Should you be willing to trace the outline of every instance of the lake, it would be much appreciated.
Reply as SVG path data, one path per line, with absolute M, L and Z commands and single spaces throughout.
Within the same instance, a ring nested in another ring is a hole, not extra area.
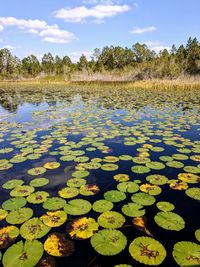
M 101 87 L 46 85 L 6 86 L 0 85 L 0 252 L 0 258 L 3 266 L 27 266 L 121 267 L 159 265 L 164 266 L 200 266 L 200 221 L 199 217 L 200 191 L 199 185 L 200 161 L 200 119 L 200 91 L 196 89 L 149 89 L 120 87 L 105 85 Z

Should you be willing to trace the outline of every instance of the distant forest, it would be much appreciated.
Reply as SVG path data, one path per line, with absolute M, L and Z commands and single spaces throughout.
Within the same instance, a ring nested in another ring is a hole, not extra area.
M 90 60 L 89 61 L 83 53 L 77 63 L 73 63 L 68 55 L 62 58 L 58 56 L 54 56 L 50 53 L 45 53 L 40 62 L 34 54 L 20 60 L 19 58 L 15 56 L 6 48 L 0 50 L 0 80 L 12 79 L 16 80 L 25 79 L 33 79 L 45 77 L 56 77 L 60 79 L 70 80 L 74 74 L 82 74 L 88 76 L 94 76 L 98 74 L 106 75 L 106 74 L 111 73 L 114 75 L 126 75 L 128 80 L 140 80 L 157 78 L 160 79 L 173 79 L 179 77 L 200 74 L 200 44 L 197 38 L 192 38 L 190 37 L 186 44 L 176 47 L 174 44 L 169 52 L 166 48 L 158 53 L 152 50 L 145 44 L 136 43 L 131 48 L 116 46 L 106 46 L 102 49 L 96 48 Z

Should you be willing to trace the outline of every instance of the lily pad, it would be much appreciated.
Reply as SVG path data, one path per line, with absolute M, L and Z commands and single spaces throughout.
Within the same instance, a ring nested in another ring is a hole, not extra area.
M 75 188 L 69 187 L 65 187 L 58 191 L 58 195 L 63 198 L 67 199 L 68 198 L 72 198 L 78 195 L 79 193 L 79 189 L 74 187 Z
M 60 163 L 58 162 L 48 162 L 46 163 L 42 166 L 46 169 L 51 169 L 49 170 L 53 169 L 56 169 L 60 167 Z
M 81 187 L 81 186 L 86 184 L 86 180 L 79 178 L 71 178 L 73 179 L 69 179 L 67 182 L 67 186 L 72 187 L 73 189 L 73 187 L 77 188 Z
M 39 261 L 43 254 L 43 244 L 40 242 L 36 240 L 30 241 L 31 240 L 26 240 L 24 244 L 22 240 L 7 249 L 3 257 L 3 265 L 6 266 L 12 267 L 21 266 L 31 267 L 36 265 Z
M 160 170 L 165 168 L 165 164 L 164 164 L 160 162 L 154 161 L 150 161 L 152 162 L 147 162 L 146 165 L 148 168 L 155 170 Z
M 8 212 L 6 210 L 2 209 L 0 209 L 0 221 L 4 220 L 8 214 Z
M 133 182 L 121 182 L 123 183 L 119 183 L 117 186 L 117 189 L 122 192 L 126 193 L 126 192 L 130 193 L 134 193 L 138 191 L 139 189 L 139 187 L 137 183 Z
M 198 183 L 200 181 L 200 177 L 197 175 L 190 173 L 179 173 L 178 175 L 178 179 L 184 182 L 190 183 L 195 184 L 193 183 Z
M 12 211 L 7 215 L 6 220 L 9 224 L 21 224 L 30 219 L 33 215 L 33 210 L 30 208 L 21 208 L 15 211 L 15 210 Z
M 83 218 L 79 218 L 72 221 L 68 224 L 66 230 L 69 235 L 72 239 L 79 239 L 79 240 L 83 239 L 87 239 L 94 235 L 94 233 L 98 231 L 99 225 L 95 220 L 95 219 L 87 217 L 81 217 Z
M 98 200 L 94 202 L 92 207 L 94 211 L 101 213 L 107 211 L 111 210 L 113 207 L 114 206 L 112 202 L 102 199 L 103 200 Z
M 12 179 L 8 181 L 2 185 L 2 188 L 7 189 L 12 189 L 18 186 L 19 186 L 23 185 L 24 181 L 15 179 Z
M 24 197 L 29 195 L 34 192 L 35 188 L 34 190 L 34 187 L 26 185 L 20 185 L 22 186 L 18 186 L 13 189 L 10 193 L 11 196 L 14 197 Z
M 164 260 L 166 256 L 166 251 L 164 247 L 161 243 L 154 239 L 149 237 L 139 237 L 135 239 L 132 242 L 129 247 L 129 251 L 132 257 L 137 261 L 143 264 L 148 265 L 156 266 L 161 264 Z
M 65 234 L 59 233 L 53 233 L 49 235 L 44 244 L 44 249 L 49 255 L 57 257 L 66 257 L 70 256 L 74 253 L 75 247 L 75 246 L 73 241 L 66 238 Z
M 158 185 L 163 185 L 167 183 L 168 182 L 168 178 L 166 176 L 157 174 L 152 174 L 154 175 L 148 175 L 146 178 L 146 180 L 150 182 L 151 184 Z
M 185 191 L 186 195 L 196 200 L 199 200 L 200 202 L 200 188 L 194 187 L 195 188 L 190 188 Z
M 40 204 L 46 201 L 49 196 L 49 193 L 48 193 L 44 191 L 38 191 L 36 192 L 35 192 L 31 194 L 27 197 L 27 201 L 30 203 L 36 204 Z
M 198 241 L 200 242 L 200 229 L 197 229 L 195 232 L 195 236 Z
M 19 234 L 19 229 L 15 226 L 6 226 L 2 228 L 0 228 L 0 249 L 3 249 L 9 247 L 11 243 L 13 243 L 15 241 Z
M 58 227 L 62 225 L 66 222 L 67 218 L 67 214 L 63 211 L 61 210 L 57 210 L 59 211 L 50 211 L 40 217 L 40 218 L 43 222 L 46 225 L 50 227 Z
M 85 184 L 87 185 L 82 185 L 80 188 L 80 194 L 86 196 L 91 196 L 97 194 L 100 190 L 100 189 L 97 185 L 93 184 Z
M 45 173 L 46 171 L 47 170 L 43 167 L 34 167 L 36 168 L 29 169 L 27 173 L 30 175 L 37 176 Z
M 100 226 L 104 227 L 105 228 L 111 228 L 113 229 L 122 227 L 125 222 L 125 217 L 121 214 L 117 212 L 113 211 L 105 211 L 99 216 L 97 220 Z
M 67 214 L 72 215 L 83 215 L 87 213 L 91 210 L 92 206 L 90 202 L 86 200 L 80 199 L 75 199 L 70 201 L 64 206 L 64 210 Z
M 159 203 L 158 201 L 156 205 L 159 210 L 164 211 L 170 211 L 174 210 L 175 207 L 172 203 L 164 201 L 160 201 Z
M 44 236 L 49 232 L 51 228 L 47 226 L 38 218 L 31 218 L 31 219 L 27 221 L 21 226 L 20 231 L 20 235 L 25 239 L 32 240 L 40 238 Z
M 106 191 L 108 192 L 104 193 L 104 198 L 107 200 L 111 202 L 118 202 L 122 201 L 126 198 L 126 194 L 123 192 L 121 192 L 117 190 L 109 190 L 111 191 Z
M 37 178 L 32 180 L 31 179 L 30 186 L 37 187 L 42 187 L 48 184 L 49 182 L 50 181 L 46 178 Z
M 179 266 L 187 267 L 191 266 L 192 267 L 199 266 L 200 264 L 200 245 L 192 242 L 186 241 L 182 241 L 175 244 L 173 250 L 173 256 L 176 262 Z
M 101 165 L 101 169 L 105 171 L 114 171 L 118 169 L 120 167 L 118 165 L 114 164 L 108 164 L 110 163 Z
M 113 179 L 114 177 L 114 181 L 115 180 L 118 182 L 125 182 L 129 180 L 130 179 L 129 175 L 125 174 L 116 174 L 118 175 L 114 175 Z
M 200 173 L 200 168 L 195 166 L 186 166 L 184 167 L 184 171 L 186 171 L 186 172 L 195 174 Z
M 21 197 L 17 197 L 15 198 L 11 198 L 5 201 L 4 201 L 2 205 L 3 209 L 8 210 L 10 211 L 19 209 L 25 206 L 27 202 L 25 198 Z
M 57 197 L 50 197 L 52 198 L 48 198 L 43 204 L 43 208 L 49 210 L 57 210 L 61 209 L 65 206 L 66 202 L 64 199 Z
M 168 211 L 166 212 L 161 211 L 163 212 L 158 212 L 156 216 L 154 218 L 155 222 L 161 227 L 167 230 L 179 231 L 185 228 L 185 222 L 181 216 L 173 212 Z
M 139 193 L 133 194 L 131 198 L 132 201 L 140 205 L 148 206 L 154 204 L 156 200 L 155 199 L 154 197 L 146 193 L 140 192 Z
M 159 195 L 162 191 L 162 189 L 157 185 L 146 184 L 142 184 L 140 187 L 140 190 L 143 192 L 147 193 L 151 195 Z
M 122 206 L 122 211 L 126 216 L 133 217 L 143 216 L 145 213 L 145 209 L 142 208 L 145 208 L 141 205 L 134 203 L 127 203 L 129 204 L 124 204 L 126 205 Z
M 146 167 L 148 166 L 143 166 L 137 165 L 135 167 L 134 165 L 131 169 L 131 171 L 138 174 L 142 174 L 150 172 L 150 168 Z
M 119 254 L 122 250 L 124 250 L 127 244 L 127 240 L 123 233 L 118 230 L 112 229 L 104 229 L 100 231 L 92 236 L 90 241 L 93 248 L 100 254 L 106 256 L 111 256 Z

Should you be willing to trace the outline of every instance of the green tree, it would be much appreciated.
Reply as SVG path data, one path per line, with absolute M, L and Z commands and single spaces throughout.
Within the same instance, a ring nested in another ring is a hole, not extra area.
M 35 55 L 31 55 L 27 57 L 25 57 L 22 61 L 22 69 L 24 73 L 28 73 L 26 74 L 33 76 L 31 77 L 35 77 L 40 73 L 41 69 L 40 63 L 36 56 Z
M 50 52 L 46 54 L 45 53 L 42 59 L 42 68 L 44 72 L 50 75 L 52 75 L 54 71 L 55 67 L 54 62 L 55 64 L 54 59 L 54 58 Z
M 188 41 L 186 46 L 187 60 L 187 65 L 186 69 L 188 73 L 192 74 L 196 74 L 200 73 L 200 45 L 197 39 L 196 38 L 192 39 L 191 36 Z
M 88 61 L 85 55 L 83 54 L 82 54 L 77 64 L 78 68 L 78 70 L 88 70 Z

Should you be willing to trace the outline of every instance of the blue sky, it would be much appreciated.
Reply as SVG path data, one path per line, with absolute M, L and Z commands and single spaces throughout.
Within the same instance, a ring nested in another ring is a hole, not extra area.
M 186 42 L 190 36 L 197 37 L 200 41 L 200 18 L 199 14 L 200 6 L 200 0 L 98 0 L 13 0 L 0 0 L 0 48 L 7 47 L 16 55 L 21 58 L 31 54 L 36 54 L 40 59 L 45 52 L 50 52 L 54 55 L 69 55 L 75 62 L 84 52 L 89 58 L 95 47 L 101 48 L 106 45 L 118 45 L 131 47 L 134 43 L 139 42 L 146 43 L 149 47 L 158 51 L 164 48 L 168 48 L 173 44 L 179 45 Z

